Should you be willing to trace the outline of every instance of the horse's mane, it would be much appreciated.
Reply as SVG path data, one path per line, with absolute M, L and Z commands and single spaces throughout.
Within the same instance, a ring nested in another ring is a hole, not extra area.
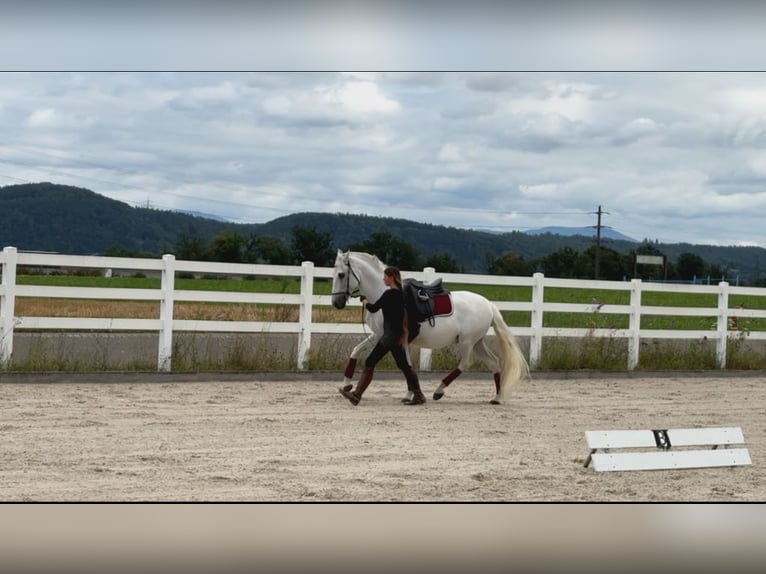
M 363 259 L 365 259 L 374 264 L 381 266 L 385 266 L 385 264 L 374 254 L 369 253 L 365 252 L 355 251 L 349 251 L 349 254 L 352 254 Z

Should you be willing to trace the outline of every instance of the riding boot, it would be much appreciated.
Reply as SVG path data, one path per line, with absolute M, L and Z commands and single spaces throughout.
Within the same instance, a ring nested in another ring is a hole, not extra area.
M 353 391 L 349 391 L 343 388 L 339 389 L 340 393 L 350 401 L 354 405 L 358 405 L 361 399 L 363 394 L 371 382 L 373 377 L 374 369 L 369 367 L 365 367 L 362 372 L 358 381 L 356 387 Z
M 413 394 L 412 398 L 401 402 L 407 405 L 415 405 L 424 404 L 426 401 L 425 397 L 421 390 L 418 375 L 410 368 L 404 371 L 405 377 L 407 381 L 408 388 Z

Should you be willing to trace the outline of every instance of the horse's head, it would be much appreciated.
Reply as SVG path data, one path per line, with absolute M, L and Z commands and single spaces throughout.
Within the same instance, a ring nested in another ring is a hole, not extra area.
M 338 249 L 334 269 L 332 291 L 332 305 L 338 309 L 343 309 L 346 305 L 349 297 L 358 297 L 363 294 L 372 300 L 376 300 L 386 288 L 383 278 L 383 272 L 385 265 L 374 255 L 362 252 L 342 251 Z
M 350 258 L 350 252 L 343 252 L 339 249 L 337 252 L 334 268 L 332 290 L 332 303 L 335 308 L 342 309 L 346 306 L 349 297 L 358 295 L 360 286 L 358 275 L 354 272 Z

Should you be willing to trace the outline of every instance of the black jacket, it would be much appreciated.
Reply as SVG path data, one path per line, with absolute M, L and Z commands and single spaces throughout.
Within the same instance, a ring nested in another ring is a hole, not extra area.
M 367 302 L 365 306 L 368 311 L 372 312 L 383 311 L 384 323 L 384 334 L 380 341 L 388 346 L 399 344 L 403 329 L 404 309 L 404 300 L 402 291 L 394 288 L 388 288 L 375 303 L 371 303 Z

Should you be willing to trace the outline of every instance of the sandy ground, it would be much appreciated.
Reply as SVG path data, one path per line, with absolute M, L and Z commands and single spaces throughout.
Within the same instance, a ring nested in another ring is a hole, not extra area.
M 337 375 L 258 375 L 199 380 L 192 376 L 131 375 L 123 378 L 107 375 L 50 377 L 0 376 L 0 501 L 485 501 L 766 501 L 766 375 L 686 374 L 663 376 L 540 374 L 520 386 L 505 406 L 487 404 L 495 392 L 490 378 L 484 373 L 466 374 L 451 385 L 444 400 L 430 400 L 438 378 L 434 372 L 421 375 L 429 402 L 416 408 L 399 404 L 405 385 L 395 373 L 380 373 L 357 408 L 339 396 Z M 588 451 L 585 430 L 704 427 L 741 426 L 753 464 L 745 467 L 631 472 L 596 472 L 582 467 Z

